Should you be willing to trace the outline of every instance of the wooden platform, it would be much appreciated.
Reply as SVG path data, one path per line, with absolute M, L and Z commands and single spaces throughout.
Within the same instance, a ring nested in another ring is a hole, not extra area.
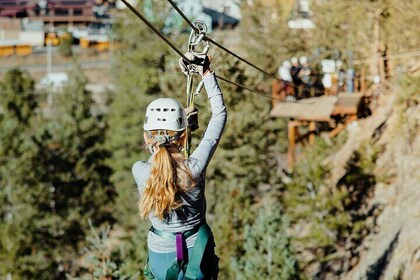
M 342 93 L 337 96 L 323 96 L 299 100 L 295 102 L 282 102 L 278 104 L 271 110 L 270 115 L 272 117 L 276 117 L 289 118 L 302 121 L 306 121 L 327 122 L 331 121 L 334 116 L 343 115 L 356 115 L 358 111 L 360 104 L 363 99 L 363 94 L 355 93 L 350 94 L 346 93 Z
M 294 102 L 283 102 L 276 104 L 270 113 L 270 117 L 280 117 L 289 119 L 288 126 L 288 167 L 292 168 L 296 161 L 296 145 L 299 143 L 304 143 L 308 142 L 310 144 L 314 142 L 317 131 L 317 122 L 328 122 L 330 126 L 329 137 L 334 137 L 344 129 L 351 122 L 357 119 L 358 113 L 363 110 L 364 102 L 364 95 L 359 93 L 342 93 L 337 96 L 324 96 L 304 99 Z M 303 131 L 299 131 L 302 127 Z

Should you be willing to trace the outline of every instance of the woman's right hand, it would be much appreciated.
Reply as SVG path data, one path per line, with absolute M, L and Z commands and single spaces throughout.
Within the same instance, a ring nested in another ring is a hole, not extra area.
M 196 73 L 200 74 L 202 77 L 211 72 L 210 67 L 210 60 L 208 56 L 204 54 L 200 54 L 188 52 L 184 54 L 190 61 L 192 65 L 191 70 Z M 182 72 L 186 75 L 190 74 L 188 65 L 189 67 L 190 63 L 189 62 L 182 58 L 179 59 L 179 64 Z

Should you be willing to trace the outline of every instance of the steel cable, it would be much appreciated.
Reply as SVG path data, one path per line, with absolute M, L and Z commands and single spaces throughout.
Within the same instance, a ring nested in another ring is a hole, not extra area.
M 274 75 L 269 73 L 252 63 L 236 54 L 223 46 L 206 35 L 205 34 L 204 38 L 221 49 L 233 56 L 247 64 L 257 70 L 270 77 L 279 81 L 282 81 Z M 194 31 L 198 32 L 198 30 L 188 18 L 179 8 L 172 0 L 168 0 L 168 1 L 173 7 L 181 16 L 186 22 Z
M 164 35 L 158 30 L 139 12 L 129 3 L 125 0 L 121 0 L 137 17 L 141 20 L 157 35 L 169 46 L 180 56 L 189 63 L 191 63 L 191 61 Z M 277 100 L 282 101 L 282 99 L 274 97 L 270 97 L 266 95 L 262 92 L 256 89 L 253 89 L 244 85 L 231 81 L 220 76 L 216 75 L 217 78 L 227 83 L 231 84 L 249 91 L 259 95 L 273 100 Z M 195 31 L 195 26 L 194 29 Z

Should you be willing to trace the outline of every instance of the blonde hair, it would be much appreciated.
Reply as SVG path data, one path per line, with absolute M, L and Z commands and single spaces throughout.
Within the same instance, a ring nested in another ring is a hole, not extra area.
M 191 172 L 185 163 L 185 156 L 180 151 L 186 140 L 186 133 L 184 132 L 178 139 L 165 146 L 160 147 L 157 153 L 155 153 L 152 163 L 149 177 L 146 183 L 145 189 L 138 203 L 140 217 L 146 219 L 151 212 L 162 221 L 167 213 L 178 208 L 182 205 L 180 194 L 189 190 L 195 186 L 195 181 L 192 176 Z M 154 145 L 156 141 L 147 134 L 145 135 L 146 145 Z M 158 131 L 149 131 L 152 137 L 156 135 Z M 176 132 L 167 130 L 167 134 L 173 136 Z

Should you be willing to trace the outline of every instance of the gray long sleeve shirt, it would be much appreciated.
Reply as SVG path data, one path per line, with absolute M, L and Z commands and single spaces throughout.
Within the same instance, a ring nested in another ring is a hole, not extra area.
M 203 78 L 204 83 L 210 104 L 212 115 L 200 144 L 186 161 L 186 163 L 197 183 L 195 187 L 189 191 L 181 195 L 182 203 L 182 207 L 170 212 L 164 220 L 160 220 L 152 214 L 148 216 L 154 228 L 164 231 L 175 233 L 189 230 L 197 226 L 205 221 L 206 204 L 205 193 L 205 179 L 206 169 L 216 149 L 225 126 L 226 120 L 226 108 L 224 104 L 223 96 L 214 73 L 210 73 Z M 151 163 L 153 159 L 153 154 L 148 162 L 142 161 L 138 161 L 133 165 L 132 172 L 141 196 L 143 192 L 150 173 Z M 162 238 L 152 232 L 149 232 L 148 239 L 148 245 L 149 249 L 155 252 L 162 253 L 172 252 L 176 250 L 176 245 L 175 240 L 170 240 Z M 198 234 L 194 234 L 186 240 L 188 248 L 193 247 Z

